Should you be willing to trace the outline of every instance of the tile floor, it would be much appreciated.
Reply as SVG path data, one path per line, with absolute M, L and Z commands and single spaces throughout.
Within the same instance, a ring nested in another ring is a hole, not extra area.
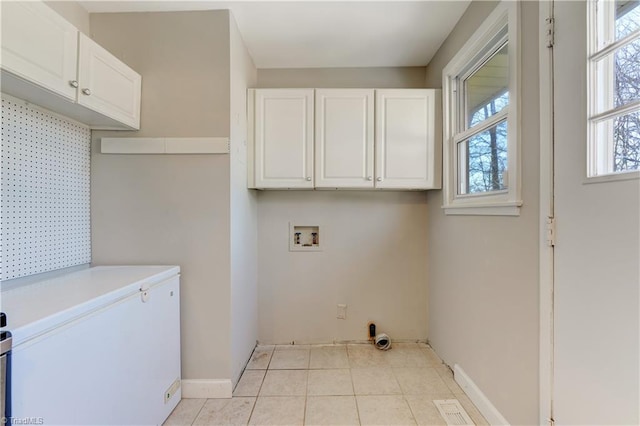
M 458 399 L 477 425 L 487 425 L 486 421 L 453 379 L 452 374 L 428 345 L 421 343 L 395 343 L 390 351 L 379 351 L 369 344 L 258 346 L 230 399 L 182 399 L 164 425 L 386 425 L 447 425 L 431 400 L 438 399 Z

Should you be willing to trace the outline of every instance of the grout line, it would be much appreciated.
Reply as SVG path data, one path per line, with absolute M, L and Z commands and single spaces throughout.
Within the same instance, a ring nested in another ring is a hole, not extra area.
M 198 411 L 194 419 L 191 423 L 191 425 L 194 425 L 199 416 L 203 409 L 206 404 L 206 402 L 210 399 L 205 399 L 205 400 L 203 404 Z

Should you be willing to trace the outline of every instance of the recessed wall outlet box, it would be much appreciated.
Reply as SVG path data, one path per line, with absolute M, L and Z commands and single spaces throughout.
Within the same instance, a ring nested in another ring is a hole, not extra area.
M 346 315 L 347 305 L 345 304 L 338 304 L 337 307 L 337 318 L 340 319 L 346 319 Z
M 322 242 L 320 226 L 318 225 L 300 225 L 290 222 L 289 225 L 289 251 L 322 251 L 321 241 Z
M 165 392 L 164 397 L 164 403 L 166 404 L 177 392 L 180 389 L 181 385 L 181 381 L 178 377 Z

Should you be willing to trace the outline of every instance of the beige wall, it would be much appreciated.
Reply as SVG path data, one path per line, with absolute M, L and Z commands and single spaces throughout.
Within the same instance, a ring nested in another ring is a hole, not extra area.
M 381 67 L 377 68 L 319 68 L 297 69 L 260 69 L 258 73 L 258 87 L 303 88 L 418 88 L 424 87 L 425 67 Z
M 184 379 L 218 379 L 230 377 L 230 264 L 229 155 L 103 155 L 99 153 L 99 141 L 102 136 L 162 137 L 230 136 L 229 15 L 227 11 L 203 12 L 91 14 L 91 28 L 94 39 L 141 74 L 143 79 L 141 128 L 139 132 L 93 132 L 92 152 L 91 213 L 93 264 L 179 264 L 182 269 L 181 293 L 182 373 Z
M 393 339 L 427 339 L 427 270 L 425 261 L 427 246 L 427 208 L 425 192 L 303 191 L 265 191 L 259 193 L 259 340 L 268 343 L 319 343 L 349 340 L 367 340 L 367 321 L 376 321 L 379 331 L 387 333 Z M 320 225 L 322 252 L 288 252 L 289 221 L 304 225 Z M 346 320 L 336 319 L 336 304 L 348 304 Z
M 522 2 L 522 105 L 521 128 L 522 164 L 522 197 L 524 202 L 520 217 L 445 216 L 441 208 L 442 191 L 431 191 L 428 196 L 429 216 L 429 340 L 436 351 L 448 365 L 459 364 L 511 424 L 538 424 L 538 234 L 539 144 L 538 44 L 538 2 Z M 431 87 L 441 87 L 442 69 L 497 4 L 474 0 L 427 68 L 426 84 Z
M 367 322 L 372 320 L 393 339 L 427 339 L 427 209 L 425 192 L 305 191 L 262 191 L 258 193 L 259 209 L 259 341 L 272 343 L 309 342 L 315 343 L 349 340 L 365 340 L 367 336 Z M 424 87 L 424 68 L 406 68 L 258 70 L 258 87 Z M 288 252 L 289 221 L 321 225 L 322 252 Z M 347 304 L 347 320 L 336 320 L 336 304 Z
M 231 376 L 234 383 L 238 380 L 243 369 L 250 356 L 258 338 L 258 296 L 257 281 L 258 209 L 256 192 L 248 189 L 247 182 L 247 116 L 246 112 L 247 94 L 247 87 L 256 87 L 257 71 L 247 50 L 232 14 L 230 14 L 230 68 L 231 86 L 230 111 L 231 115 L 230 156 L 230 224 L 231 234 L 230 245 L 231 267 Z
M 585 159 L 587 155 L 587 77 L 587 9 L 582 2 L 558 2 L 555 6 L 555 18 L 572 31 L 558 31 L 554 48 L 555 72 L 555 210 L 557 237 L 554 253 L 555 268 L 554 299 L 554 417 L 557 424 L 640 425 L 640 180 L 636 179 L 585 184 Z
M 77 1 L 45 1 L 46 4 L 72 24 L 82 32 L 87 35 L 90 34 L 90 16 L 86 9 L 84 9 Z

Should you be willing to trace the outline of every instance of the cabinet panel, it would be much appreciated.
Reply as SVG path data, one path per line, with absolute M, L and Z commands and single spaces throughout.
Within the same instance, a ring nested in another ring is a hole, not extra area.
M 320 188 L 373 188 L 374 102 L 374 91 L 365 89 L 317 89 L 315 95 L 316 106 L 315 133 L 315 187 Z
M 254 151 L 255 188 L 313 188 L 313 89 L 257 89 L 249 92 L 255 93 L 254 138 Z
M 139 129 L 140 117 L 141 76 L 99 45 L 84 35 L 80 33 L 79 76 L 80 89 L 78 93 L 78 103 L 98 112 L 122 122 L 136 129 Z
M 440 91 L 432 89 L 376 90 L 376 188 L 428 189 L 439 188 L 441 179 L 441 147 L 436 141 L 440 132 L 440 116 L 439 112 Z
M 2 56 L 1 54 L 2 69 L 8 71 L 21 78 L 35 83 L 70 100 L 75 100 L 76 90 L 70 83 L 77 80 L 78 30 L 42 2 L 9 2 L 3 1 L 1 5 L 2 19 L 1 31 Z

